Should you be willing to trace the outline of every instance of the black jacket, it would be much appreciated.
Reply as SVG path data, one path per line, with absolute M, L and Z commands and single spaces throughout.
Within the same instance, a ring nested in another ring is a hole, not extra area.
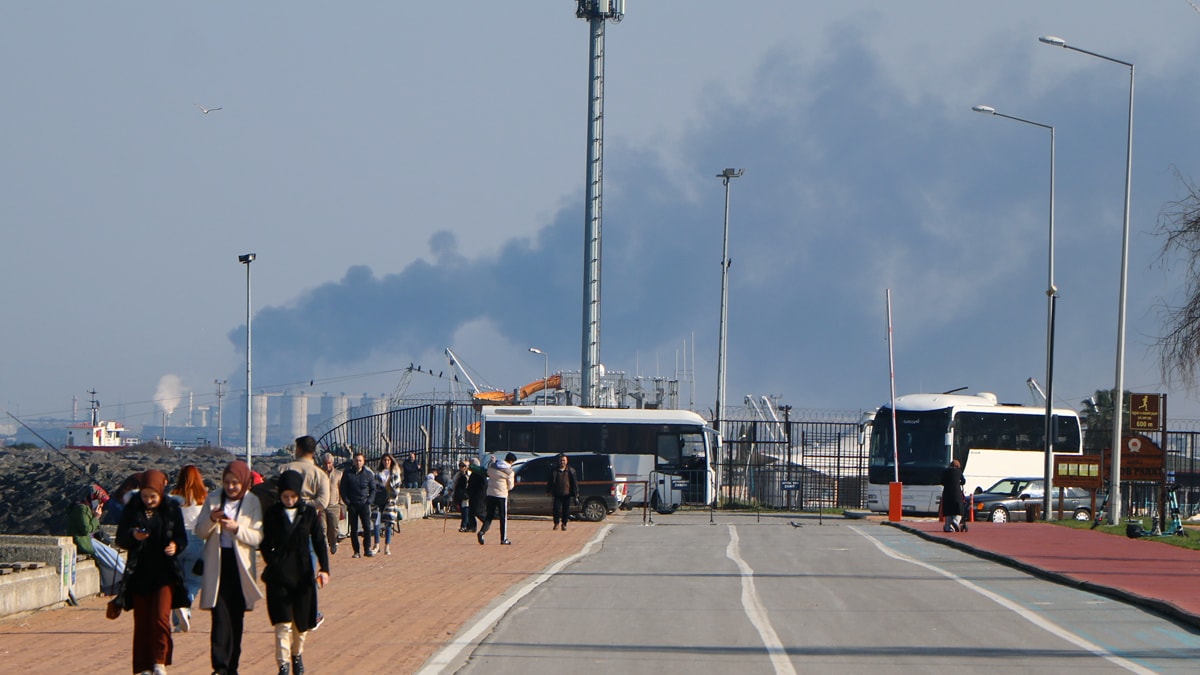
M 369 469 L 365 467 L 360 471 L 356 471 L 352 468 L 345 469 L 339 486 L 343 503 L 350 505 L 364 506 L 372 503 L 377 484 L 376 475 Z
M 305 503 L 299 508 L 294 522 L 288 520 L 283 503 L 277 502 L 265 511 L 263 522 L 263 537 L 259 548 L 265 563 L 262 578 L 266 586 L 266 598 L 269 617 L 272 624 L 295 622 L 298 629 L 303 632 L 315 627 L 317 616 L 317 589 L 314 579 L 315 575 L 309 550 L 310 546 L 317 557 L 320 571 L 329 572 L 329 558 L 322 519 L 313 505 Z
M 559 497 L 564 496 L 577 497 L 578 493 L 578 484 L 575 469 L 569 466 L 564 470 L 560 470 L 557 466 L 550 469 L 546 490 L 546 494 Z
M 156 509 L 146 509 L 139 494 L 133 496 L 123 512 L 116 534 L 116 544 L 128 551 L 124 590 L 142 595 L 150 594 L 165 586 L 182 586 L 183 575 L 179 563 L 180 557 L 187 544 L 187 535 L 179 503 L 164 496 Z M 144 528 L 150 536 L 143 541 L 139 541 L 133 536 L 135 529 Z M 163 551 L 172 540 L 175 544 L 175 556 L 169 556 Z M 172 607 L 186 606 L 186 589 L 182 605 L 173 597 Z

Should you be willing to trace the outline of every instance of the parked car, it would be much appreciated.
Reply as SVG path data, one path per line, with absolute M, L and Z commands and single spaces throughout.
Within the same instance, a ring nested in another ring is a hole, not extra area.
M 973 495 L 975 519 L 996 522 L 1008 522 L 1014 519 L 1023 519 L 1028 505 L 1042 505 L 1044 490 L 1044 482 L 1042 478 L 1006 478 L 999 481 L 986 490 Z M 1092 518 L 1092 497 L 1090 492 L 1082 488 L 1068 487 L 1064 491 L 1061 508 L 1064 514 L 1069 514 L 1074 520 L 1086 521 Z M 1054 487 L 1052 497 L 1053 509 L 1057 512 L 1059 508 L 1058 489 Z
M 569 466 L 575 469 L 578 485 L 578 499 L 571 507 L 572 517 L 594 522 L 601 521 L 610 513 L 614 512 L 627 498 L 625 482 L 617 480 L 610 455 L 595 453 L 567 453 Z M 546 455 L 520 460 L 514 463 L 515 487 L 510 491 L 508 499 L 508 512 L 515 515 L 552 515 L 552 498 L 545 492 L 550 470 L 558 464 L 557 456 Z

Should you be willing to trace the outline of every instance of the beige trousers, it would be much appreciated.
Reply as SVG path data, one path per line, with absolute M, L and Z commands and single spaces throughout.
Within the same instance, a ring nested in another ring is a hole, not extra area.
M 274 624 L 274 629 L 276 640 L 276 656 L 277 662 L 280 666 L 291 663 L 292 658 L 302 654 L 304 642 L 308 632 L 297 631 L 293 623 Z

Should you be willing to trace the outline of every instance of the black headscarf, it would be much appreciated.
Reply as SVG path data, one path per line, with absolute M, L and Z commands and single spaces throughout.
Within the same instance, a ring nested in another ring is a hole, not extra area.
M 304 505 L 302 490 L 304 481 L 302 474 L 294 470 L 287 470 L 280 475 L 277 482 L 278 495 L 282 496 L 283 491 L 290 490 L 296 493 L 301 498 L 297 503 L 297 508 Z

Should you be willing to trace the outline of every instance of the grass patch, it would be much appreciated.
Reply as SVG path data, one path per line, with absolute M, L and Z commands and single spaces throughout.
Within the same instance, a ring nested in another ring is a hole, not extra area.
M 1185 527 L 1185 531 L 1189 534 L 1185 537 L 1176 535 L 1155 537 L 1142 537 L 1141 540 L 1149 542 L 1157 542 L 1193 550 L 1200 550 L 1200 530 Z M 1096 530 L 1114 536 L 1126 537 L 1126 524 L 1113 526 L 1102 523 Z M 1062 520 L 1063 521 L 1049 521 L 1056 525 L 1078 529 L 1091 529 L 1091 521 L 1085 521 Z M 1149 521 L 1148 517 L 1143 523 L 1144 528 Z

